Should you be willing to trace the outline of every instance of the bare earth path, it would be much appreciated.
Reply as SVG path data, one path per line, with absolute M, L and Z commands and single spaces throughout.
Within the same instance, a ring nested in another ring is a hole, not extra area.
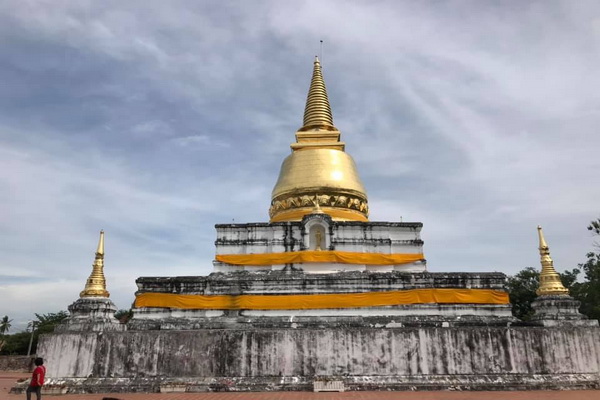
M 336 393 L 286 392 L 220 393 L 173 393 L 165 394 L 153 393 L 149 394 L 143 393 L 123 394 L 119 393 L 109 394 L 94 394 L 46 395 L 42 399 L 53 400 L 101 400 L 105 399 L 116 400 L 260 400 L 339 400 L 343 399 L 362 400 L 373 400 L 377 399 L 386 400 L 396 399 L 401 400 L 550 400 L 600 400 L 600 390 L 595 391 L 555 391 L 501 392 L 358 392 Z M 10 400 L 25 399 L 25 395 L 7 394 L 10 389 L 18 379 L 29 377 L 31 374 L 0 372 L 0 400 Z

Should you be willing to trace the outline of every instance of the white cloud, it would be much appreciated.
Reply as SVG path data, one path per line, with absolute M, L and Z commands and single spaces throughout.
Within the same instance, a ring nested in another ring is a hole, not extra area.
M 224 147 L 226 148 L 230 147 L 230 144 L 226 142 L 218 140 L 208 135 L 190 135 L 192 136 L 179 137 L 172 140 L 176 145 L 183 147 L 200 148 L 204 148 L 210 146 Z

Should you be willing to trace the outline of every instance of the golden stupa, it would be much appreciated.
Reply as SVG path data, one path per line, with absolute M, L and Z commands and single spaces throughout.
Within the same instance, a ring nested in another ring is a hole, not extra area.
M 276 184 L 272 192 L 272 199 L 269 213 L 271 222 L 298 221 L 305 215 L 313 212 L 314 208 L 318 205 L 324 213 L 339 221 L 368 221 L 368 204 L 366 192 L 357 172 L 355 164 L 351 156 L 344 152 L 345 144 L 340 141 L 340 131 L 333 125 L 333 119 L 319 60 L 315 58 L 312 78 L 305 109 L 303 125 L 296 133 L 296 142 L 291 145 L 292 153 L 284 161 Z
M 106 280 L 103 272 L 104 262 L 104 231 L 101 231 L 98 246 L 95 255 L 92 272 L 86 282 L 84 290 L 80 293 L 80 297 L 103 297 L 108 298 L 110 295 L 106 288 Z
M 539 248 L 541 259 L 542 270 L 540 274 L 539 282 L 539 287 L 536 292 L 537 296 L 556 295 L 568 295 L 569 291 L 563 285 L 558 274 L 553 266 L 553 261 L 550 256 L 549 246 L 546 243 L 541 226 L 538 226 Z

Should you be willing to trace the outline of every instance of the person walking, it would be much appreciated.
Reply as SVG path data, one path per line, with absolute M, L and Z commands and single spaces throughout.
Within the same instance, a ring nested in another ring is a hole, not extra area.
M 41 390 L 44 383 L 45 376 L 46 372 L 46 368 L 43 364 L 43 358 L 37 358 L 33 361 L 37 368 L 34 369 L 31 381 L 26 391 L 27 400 L 31 400 L 31 393 L 35 393 L 37 400 L 41 400 Z

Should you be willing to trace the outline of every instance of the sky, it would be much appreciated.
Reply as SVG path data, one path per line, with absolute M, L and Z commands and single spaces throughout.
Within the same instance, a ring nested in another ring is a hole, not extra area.
M 12 0 L 0 2 L 0 315 L 13 319 L 12 332 L 22 330 L 35 314 L 61 311 L 77 299 L 90 273 L 100 229 L 105 229 L 107 289 L 118 308 L 130 308 L 139 276 L 207 275 L 212 271 L 216 223 L 267 222 L 272 187 L 301 123 L 315 55 L 322 53 L 323 72 L 337 128 L 356 163 L 369 197 L 371 221 L 423 221 L 422 237 L 429 271 L 500 271 L 510 275 L 526 267 L 540 267 L 536 225 L 542 225 L 558 271 L 576 267 L 593 248 L 594 239 L 585 226 L 600 215 L 600 134 L 600 1 L 563 1 L 176 1 L 141 0 L 117 1 Z

